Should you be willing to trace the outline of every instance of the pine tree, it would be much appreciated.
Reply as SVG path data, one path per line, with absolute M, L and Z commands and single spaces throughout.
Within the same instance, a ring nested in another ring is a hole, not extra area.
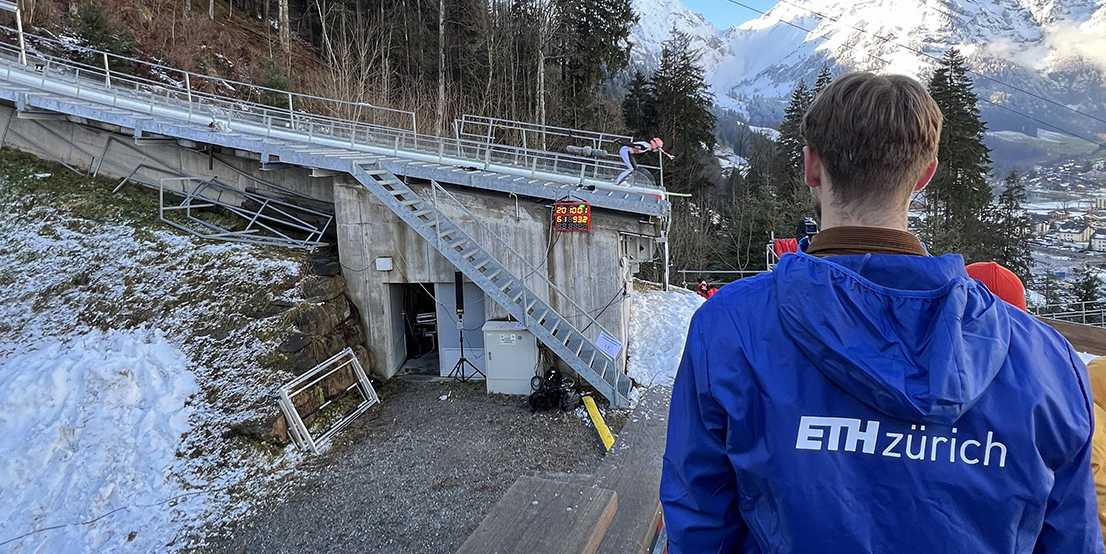
M 1041 293 L 1044 297 L 1045 305 L 1054 310 L 1057 309 L 1067 301 L 1068 295 L 1066 290 L 1064 290 L 1063 283 L 1058 279 L 1054 273 L 1049 272 L 1040 280 L 1040 285 Z
M 991 170 L 989 150 L 984 143 L 985 124 L 981 118 L 973 83 L 968 75 L 964 58 L 956 49 L 952 49 L 942 58 L 929 83 L 929 92 L 943 113 L 944 121 L 939 144 L 939 163 L 937 171 L 927 190 L 927 217 L 924 237 L 930 248 L 937 252 L 960 251 L 968 260 L 991 259 L 994 233 L 988 228 L 987 214 L 992 200 L 992 190 L 987 178 Z
M 640 137 L 652 136 L 656 124 L 654 100 L 650 92 L 649 84 L 645 76 L 639 71 L 635 71 L 634 75 L 628 86 L 627 92 L 622 103 L 622 114 L 627 129 L 634 135 Z
M 700 52 L 691 48 L 687 35 L 673 29 L 671 37 L 663 44 L 660 62 L 649 82 L 649 92 L 655 107 L 655 130 L 676 157 L 665 169 L 666 186 L 675 191 L 701 193 L 706 185 L 703 174 L 708 160 L 713 160 L 715 116 L 712 111 L 713 98 L 705 81 L 703 68 L 699 65 Z
M 812 99 L 804 81 L 800 81 L 792 92 L 789 104 L 785 110 L 785 117 L 778 129 L 780 133 L 770 171 L 777 200 L 779 225 L 793 228 L 795 221 L 809 213 L 812 206 L 812 202 L 803 179 L 803 147 L 805 143 L 801 134 L 802 121 Z
M 625 68 L 629 61 L 629 34 L 637 19 L 630 0 L 557 0 L 562 18 L 561 27 L 563 31 L 559 59 L 561 63 L 561 77 L 564 82 L 563 99 L 564 118 L 573 127 L 594 126 L 593 122 L 600 112 L 602 95 L 597 93 L 604 78 Z
M 831 83 L 833 79 L 833 76 L 828 63 L 824 63 L 820 70 L 811 93 L 811 98 L 815 97 Z
M 1076 271 L 1075 280 L 1073 284 L 1072 297 L 1074 302 L 1097 302 L 1102 298 L 1101 289 L 1101 281 L 1098 276 L 1098 272 L 1088 264 L 1085 264 Z
M 1026 190 L 1024 182 L 1015 172 L 1011 171 L 1004 181 L 1005 188 L 999 197 L 998 202 L 992 211 L 992 221 L 990 226 L 995 235 L 991 241 L 994 245 L 993 259 L 1011 270 L 1025 282 L 1029 279 L 1033 261 L 1030 240 L 1032 236 L 1031 221 L 1023 206 L 1026 201 Z

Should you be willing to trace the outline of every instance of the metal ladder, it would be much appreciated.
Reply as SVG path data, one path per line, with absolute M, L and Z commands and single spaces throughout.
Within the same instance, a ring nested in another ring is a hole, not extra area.
M 351 174 L 356 179 L 498 304 L 525 326 L 543 344 L 607 399 L 612 406 L 619 408 L 629 406 L 630 378 L 619 369 L 615 360 L 602 351 L 582 332 L 525 285 L 524 280 L 512 272 L 433 204 L 416 193 L 394 174 L 375 163 L 354 163 Z

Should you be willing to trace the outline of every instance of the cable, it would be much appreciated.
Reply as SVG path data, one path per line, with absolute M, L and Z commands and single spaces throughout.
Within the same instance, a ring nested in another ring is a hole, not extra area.
M 1049 103 L 1090 119 L 1106 124 L 1106 119 L 1101 118 L 1081 111 L 1062 103 L 1026 90 L 1022 88 L 977 72 L 965 67 L 966 72 L 983 79 L 991 81 L 1010 89 L 1045 102 Z M 1097 139 L 1089 139 L 1078 133 L 1074 133 L 1054 124 L 1044 122 L 1034 117 L 1009 107 L 997 104 L 985 98 L 980 98 L 986 102 L 1036 122 L 1045 124 L 1064 133 L 1098 145 L 1100 150 L 1106 148 L 1106 142 L 1101 142 Z M 941 58 L 934 56 L 923 51 L 903 44 L 893 36 L 883 37 L 865 29 L 849 24 L 844 24 L 853 29 L 872 36 L 886 43 L 894 41 L 894 46 L 922 56 L 932 60 L 940 62 Z M 840 19 L 829 16 L 786 0 L 779 0 L 779 2 L 804 10 L 821 19 L 825 19 L 839 23 Z M 768 15 L 767 11 L 761 10 L 737 0 L 726 0 L 731 3 L 762 15 Z M 797 24 L 777 18 L 776 22 L 785 24 L 808 33 L 813 31 Z M 871 56 L 885 63 L 890 63 L 886 60 L 876 55 Z
M 588 330 L 592 325 L 598 321 L 598 318 L 602 316 L 604 312 L 614 304 L 617 298 L 619 304 L 625 296 L 622 290 L 618 292 L 600 311 L 599 313 L 591 317 L 591 322 L 580 331 L 581 335 Z M 622 295 L 622 299 L 618 297 Z

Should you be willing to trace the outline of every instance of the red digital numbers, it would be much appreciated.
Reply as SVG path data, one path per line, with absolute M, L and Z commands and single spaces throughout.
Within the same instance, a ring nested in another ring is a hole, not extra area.
M 581 201 L 559 201 L 554 204 L 553 211 L 553 230 L 560 232 L 589 232 L 591 229 L 591 207 L 587 202 Z

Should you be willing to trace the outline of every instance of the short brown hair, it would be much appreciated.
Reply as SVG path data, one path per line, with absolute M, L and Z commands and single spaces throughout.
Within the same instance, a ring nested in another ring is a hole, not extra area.
M 807 146 L 819 155 L 833 184 L 834 200 L 843 205 L 881 205 L 905 199 L 927 165 L 936 158 L 942 123 L 941 111 L 924 87 L 915 79 L 899 75 L 878 75 L 867 72 L 854 72 L 838 78 L 817 96 L 803 118 L 802 134 Z

